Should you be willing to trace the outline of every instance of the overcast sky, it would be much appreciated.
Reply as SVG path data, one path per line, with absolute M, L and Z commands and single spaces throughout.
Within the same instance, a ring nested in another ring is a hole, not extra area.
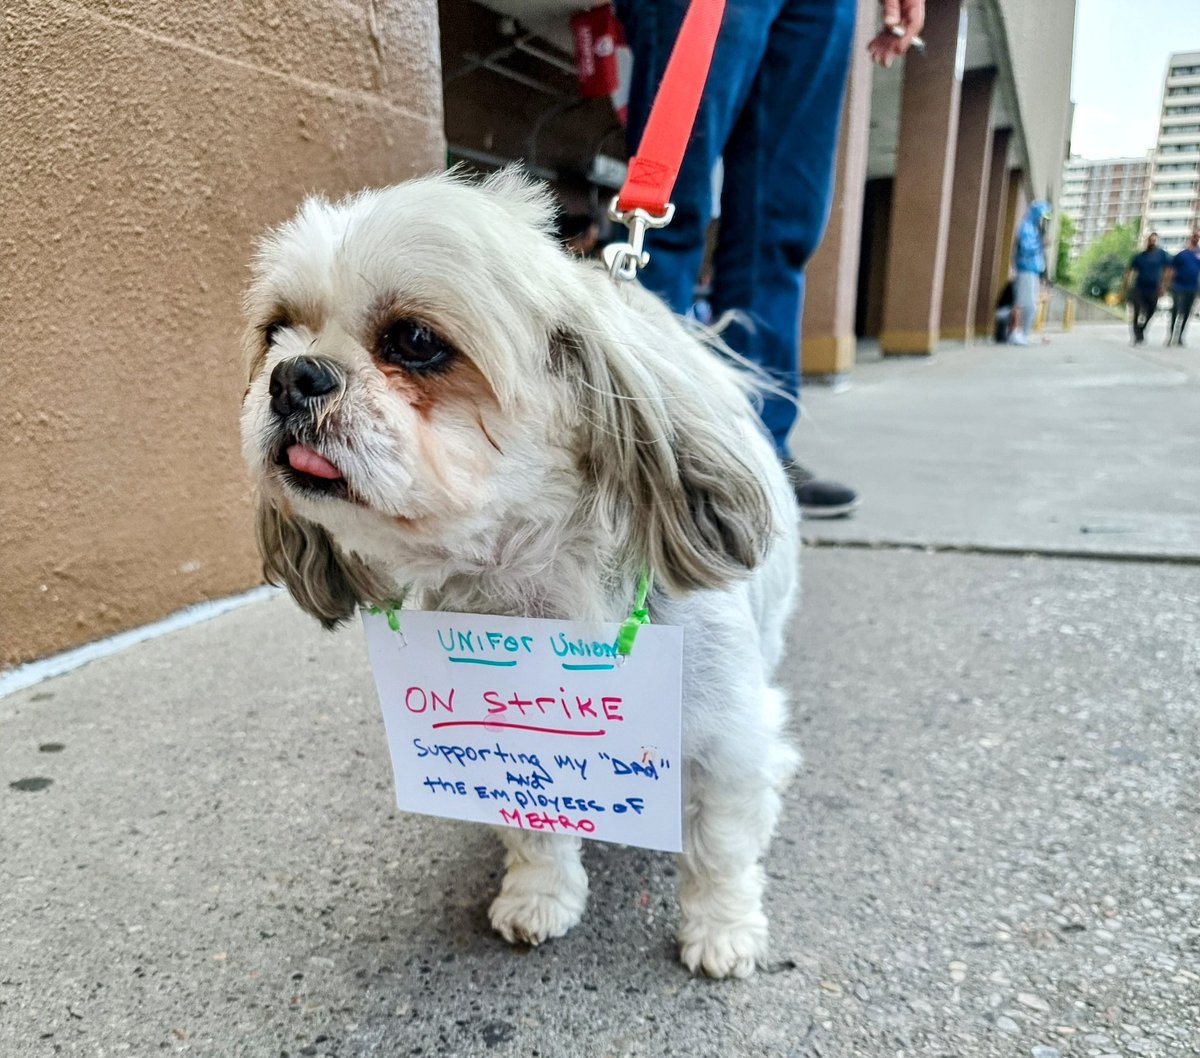
M 1182 51 L 1200 51 L 1200 0 L 1077 0 L 1075 40 L 1072 75 L 1072 96 L 1075 106 L 1071 153 L 1087 158 L 1101 158 L 1144 155 L 1155 144 L 1165 70 L 1170 53 Z M 1053 3 L 1057 0 L 1032 0 Z

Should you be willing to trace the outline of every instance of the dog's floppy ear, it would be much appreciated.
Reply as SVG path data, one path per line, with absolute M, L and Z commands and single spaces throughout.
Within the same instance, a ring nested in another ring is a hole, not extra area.
M 708 356 L 673 318 L 647 322 L 641 331 L 625 305 L 617 305 L 618 319 L 592 312 L 583 327 L 560 330 L 554 354 L 558 371 L 574 382 L 580 419 L 580 461 L 601 517 L 626 537 L 630 565 L 649 564 L 657 583 L 674 592 L 723 587 L 758 564 L 772 532 L 771 506 L 758 476 L 739 454 L 739 403 L 747 398 L 725 369 L 715 370 L 703 359 Z
M 340 550 L 324 528 L 286 512 L 260 495 L 257 502 L 256 536 L 263 563 L 264 576 L 271 583 L 284 585 L 301 608 L 319 620 L 326 630 L 353 616 L 356 606 L 366 603 L 385 603 L 390 596 L 386 585 L 359 559 Z

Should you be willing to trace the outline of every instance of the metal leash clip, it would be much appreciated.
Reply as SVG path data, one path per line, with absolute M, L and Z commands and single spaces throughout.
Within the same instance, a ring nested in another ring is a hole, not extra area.
M 613 280 L 632 280 L 636 278 L 638 268 L 645 266 L 649 260 L 649 253 L 644 248 L 646 230 L 663 228 L 672 220 L 675 210 L 674 203 L 667 203 L 662 216 L 655 216 L 640 207 L 625 211 L 618 209 L 618 196 L 614 196 L 608 210 L 608 216 L 614 221 L 625 225 L 629 231 L 629 241 L 610 244 L 603 249 L 602 258 Z

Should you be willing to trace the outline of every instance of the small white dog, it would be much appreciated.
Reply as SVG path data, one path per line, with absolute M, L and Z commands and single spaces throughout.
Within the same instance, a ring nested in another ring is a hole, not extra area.
M 786 701 L 771 682 L 796 594 L 798 543 L 794 499 L 751 405 L 748 379 L 702 345 L 657 298 L 565 253 L 549 234 L 554 209 L 547 192 L 511 170 L 473 186 L 453 174 L 427 178 L 333 202 L 311 197 L 294 219 L 265 236 L 247 297 L 249 382 L 241 418 L 244 454 L 259 492 L 258 539 L 268 578 L 285 583 L 300 605 L 330 628 L 364 604 L 405 596 L 427 609 L 617 622 L 628 615 L 640 569 L 653 570 L 652 620 L 684 627 L 684 851 L 680 860 L 681 958 L 690 970 L 718 977 L 749 975 L 766 951 L 761 862 L 780 811 L 780 790 L 798 759 L 785 738 Z M 507 941 L 533 944 L 562 935 L 581 919 L 588 891 L 579 838 L 504 828 L 506 875 L 489 912 L 493 926 Z

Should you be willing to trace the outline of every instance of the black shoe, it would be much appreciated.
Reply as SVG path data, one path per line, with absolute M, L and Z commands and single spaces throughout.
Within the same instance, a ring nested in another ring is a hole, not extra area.
M 783 468 L 795 494 L 797 502 L 804 517 L 813 519 L 844 517 L 853 512 L 860 505 L 860 499 L 855 491 L 844 485 L 834 482 L 816 479 L 812 473 L 791 459 L 783 460 Z

